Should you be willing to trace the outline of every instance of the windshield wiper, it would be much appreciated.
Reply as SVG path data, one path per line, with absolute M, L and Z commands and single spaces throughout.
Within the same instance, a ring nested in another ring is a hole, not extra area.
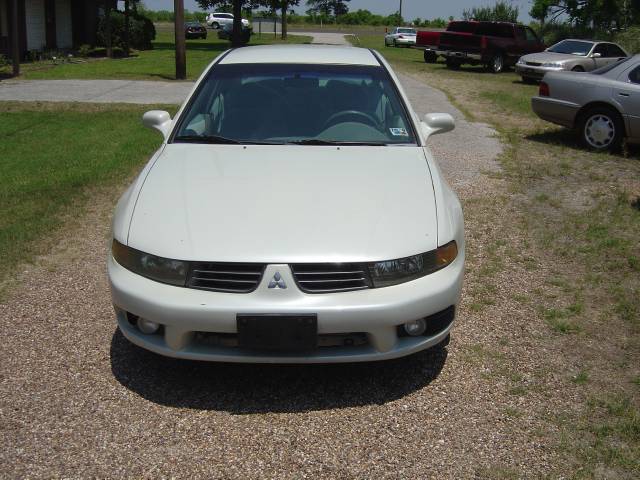
M 240 141 L 228 138 L 222 136 L 210 135 L 183 135 L 174 137 L 174 141 L 190 143 L 222 144 L 237 144 L 241 143 Z
M 280 142 L 256 141 L 238 140 L 216 135 L 182 135 L 174 137 L 174 141 L 178 142 L 193 143 L 216 144 L 233 144 L 256 145 L 281 145 L 283 144 Z
M 333 141 L 317 139 L 307 139 L 303 140 L 299 140 L 286 142 L 289 144 L 304 145 L 318 145 L 341 146 L 387 146 L 387 143 L 383 142 L 371 141 L 361 141 L 363 142 L 355 141 Z

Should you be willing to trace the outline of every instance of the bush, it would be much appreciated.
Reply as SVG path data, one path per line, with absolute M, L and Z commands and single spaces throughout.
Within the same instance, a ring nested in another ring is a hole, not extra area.
M 87 44 L 83 44 L 78 47 L 77 51 L 77 55 L 80 57 L 86 57 L 90 56 L 91 46 Z
M 129 46 L 136 49 L 142 50 L 153 49 L 152 42 L 155 38 L 156 32 L 153 23 L 147 18 L 139 14 L 130 13 L 130 23 Z M 125 26 L 125 17 L 123 12 L 117 11 L 112 11 L 110 16 L 111 20 L 111 42 L 113 48 L 117 47 L 124 50 Z M 97 34 L 98 43 L 101 47 L 106 45 L 106 27 L 105 16 L 99 22 Z
M 635 26 L 630 28 L 623 32 L 614 35 L 613 41 L 620 44 L 629 54 L 633 54 L 640 53 L 640 27 Z

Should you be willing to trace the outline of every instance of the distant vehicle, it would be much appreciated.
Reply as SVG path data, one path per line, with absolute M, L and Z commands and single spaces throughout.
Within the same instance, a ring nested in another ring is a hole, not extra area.
M 458 31 L 449 30 L 440 34 L 436 54 L 445 57 L 447 66 L 452 69 L 458 69 L 462 64 L 485 65 L 490 72 L 499 73 L 506 67 L 514 65 L 522 55 L 539 52 L 545 49 L 544 45 L 531 28 L 527 26 L 505 22 L 493 22 L 461 21 L 457 24 Z
M 424 59 L 426 63 L 434 63 L 438 60 L 438 55 L 437 51 L 440 43 L 440 36 L 444 31 L 451 32 L 472 33 L 477 22 L 457 21 L 453 21 L 448 24 L 447 29 L 429 30 L 421 30 L 417 32 L 416 43 L 415 48 L 424 50 Z
M 185 25 L 185 37 L 188 39 L 198 38 L 207 39 L 207 29 L 198 22 L 186 22 Z
M 230 13 L 218 12 L 214 12 L 208 14 L 206 18 L 206 22 L 210 27 L 214 29 L 218 29 L 226 25 L 233 25 L 234 15 Z M 242 25 L 247 27 L 250 25 L 248 19 L 242 19 Z
M 538 96 L 532 98 L 532 110 L 544 120 L 570 128 L 577 128 L 583 142 L 587 147 L 597 150 L 615 149 L 626 136 L 628 143 L 640 143 L 640 54 L 624 59 L 588 73 L 579 73 L 562 71 L 547 73 L 540 84 Z
M 233 24 L 227 24 L 223 26 L 218 30 L 218 38 L 225 40 L 231 40 L 233 29 Z M 245 44 L 249 42 L 252 31 L 251 27 L 243 25 L 242 30 L 242 40 Z
M 385 36 L 385 46 L 392 46 L 396 47 L 401 46 L 411 46 L 416 44 L 416 30 L 412 28 L 400 27 L 396 27 L 389 32 Z
M 628 56 L 627 52 L 619 46 L 613 43 L 571 39 L 566 39 L 548 48 L 543 52 L 526 55 L 520 58 L 517 63 L 515 69 L 525 82 L 540 80 L 547 72 L 564 70 L 578 72 L 592 71 L 624 58 Z

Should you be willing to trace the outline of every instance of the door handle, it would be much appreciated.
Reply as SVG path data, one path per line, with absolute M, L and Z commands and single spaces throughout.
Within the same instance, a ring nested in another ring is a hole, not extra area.
M 630 95 L 629 93 L 619 92 L 618 95 L 624 97 L 629 97 Z

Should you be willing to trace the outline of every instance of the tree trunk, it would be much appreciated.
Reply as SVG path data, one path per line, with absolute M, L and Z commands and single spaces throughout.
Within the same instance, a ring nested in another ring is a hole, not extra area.
M 130 0 L 125 0 L 124 5 L 125 24 L 124 37 L 125 51 L 124 53 L 125 57 L 129 57 L 130 53 Z
M 239 47 L 243 45 L 242 36 L 242 0 L 233 0 L 233 11 L 234 19 L 233 23 L 232 40 L 232 47 Z
M 111 27 L 111 5 L 110 0 L 105 0 L 104 4 L 105 4 L 104 12 L 105 16 L 105 40 L 106 54 L 108 58 L 112 58 L 113 54 L 112 48 Z
M 281 0 L 281 17 L 282 15 L 281 24 L 281 36 L 282 40 L 286 40 L 287 38 L 287 14 L 288 0 Z
M 186 79 L 186 45 L 185 36 L 184 13 L 184 0 L 174 0 L 174 14 L 175 48 L 176 70 L 176 79 L 182 80 Z

